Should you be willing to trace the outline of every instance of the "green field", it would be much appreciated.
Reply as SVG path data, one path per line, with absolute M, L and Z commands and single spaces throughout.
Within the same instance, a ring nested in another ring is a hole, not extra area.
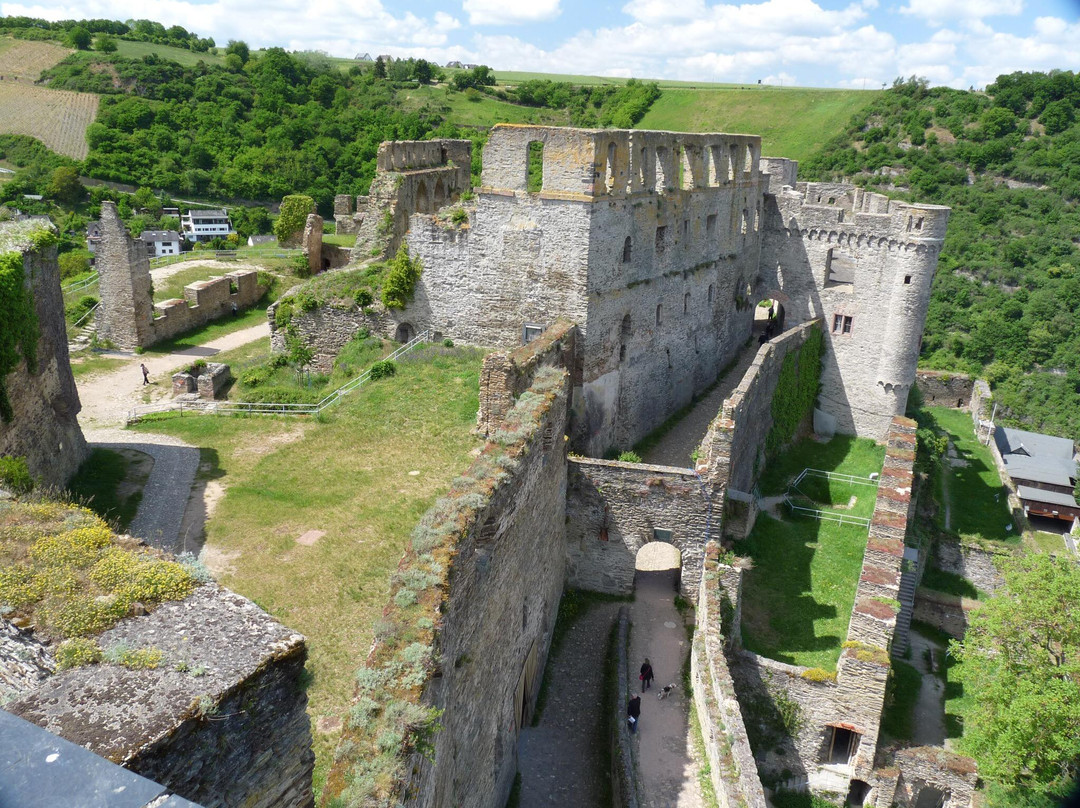
M 153 53 L 163 58 L 175 61 L 185 66 L 193 66 L 200 61 L 210 64 L 224 64 L 224 57 L 220 55 L 214 55 L 207 52 L 198 53 L 185 49 L 166 45 L 116 39 L 117 49 L 117 54 L 124 57 L 134 59 L 140 59 L 149 54 Z
M 874 91 L 829 90 L 803 88 L 754 87 L 746 89 L 666 89 L 638 124 L 638 128 L 676 131 L 744 133 L 762 135 L 764 155 L 804 160 L 845 127 L 852 115 L 871 102 L 878 93 Z
M 459 125 L 489 128 L 498 123 L 526 123 L 565 126 L 570 124 L 567 111 L 519 105 L 481 94 L 475 101 L 470 101 L 465 93 L 450 91 L 446 87 L 422 86 L 417 88 L 398 91 L 398 100 L 404 110 L 411 111 L 427 105 L 445 114 L 450 122 Z

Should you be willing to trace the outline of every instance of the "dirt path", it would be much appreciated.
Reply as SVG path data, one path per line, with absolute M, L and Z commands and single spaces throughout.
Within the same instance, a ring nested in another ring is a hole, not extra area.
M 946 735 L 944 709 L 944 685 L 940 678 L 932 672 L 927 660 L 927 651 L 930 650 L 938 659 L 943 652 L 942 647 L 915 631 L 910 631 L 912 664 L 922 675 L 922 681 L 918 698 L 914 707 L 912 743 L 917 746 L 929 745 L 940 746 L 944 744 Z
M 603 804 L 602 782 L 606 775 L 599 750 L 610 741 L 599 737 L 601 713 L 604 708 L 601 698 L 607 637 L 618 615 L 619 603 L 596 603 L 570 627 L 557 655 L 548 662 L 544 675 L 549 680 L 545 706 L 538 726 L 523 729 L 519 742 L 519 770 L 521 777 L 520 808 L 588 808 Z
M 238 347 L 269 335 L 269 324 L 264 322 L 258 325 L 220 337 L 205 344 L 165 355 L 138 355 L 128 352 L 108 352 L 101 355 L 125 360 L 125 365 L 109 372 L 88 376 L 77 383 L 82 409 L 79 420 L 88 438 L 95 429 L 106 428 L 123 424 L 127 413 L 132 407 L 145 403 L 144 394 L 148 392 L 152 401 L 171 395 L 171 372 L 188 361 L 199 358 L 208 358 L 222 351 Z M 139 367 L 145 363 L 150 372 L 151 385 L 143 386 Z
M 628 662 L 630 682 L 637 682 L 641 662 L 649 657 L 656 676 L 653 686 L 643 697 L 638 731 L 633 737 L 638 747 L 637 762 L 642 787 L 641 802 L 643 808 L 700 808 L 703 804 L 690 737 L 688 699 L 681 682 L 682 664 L 690 650 L 683 619 L 674 605 L 676 570 L 643 571 L 636 572 L 635 599 L 631 607 L 631 638 Z M 662 701 L 656 698 L 659 688 L 675 682 L 674 691 Z
M 704 438 L 710 424 L 719 412 L 724 400 L 730 396 L 741 381 L 761 346 L 753 338 L 741 351 L 734 366 L 729 369 L 720 382 L 707 396 L 699 401 L 690 412 L 663 437 L 643 458 L 646 463 L 686 468 L 694 466 L 691 456 Z

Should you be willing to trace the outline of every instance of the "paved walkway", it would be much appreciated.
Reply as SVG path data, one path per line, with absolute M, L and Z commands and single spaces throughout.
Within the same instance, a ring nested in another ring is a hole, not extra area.
M 708 430 L 709 425 L 719 412 L 724 400 L 730 396 L 741 381 L 761 346 L 754 337 L 741 351 L 736 361 L 713 390 L 696 404 L 692 410 L 669 431 L 642 459 L 646 463 L 686 468 L 693 467 L 691 455 L 700 445 Z
M 942 647 L 915 631 L 910 631 L 912 664 L 922 675 L 920 691 L 914 707 L 912 743 L 917 746 L 942 746 L 946 739 L 944 695 L 945 687 L 940 678 L 932 672 L 926 658 L 926 651 L 931 650 L 939 659 L 943 651 Z
M 641 662 L 648 657 L 656 674 L 653 686 L 643 697 L 638 732 L 633 736 L 638 748 L 637 759 L 642 789 L 641 802 L 643 808 L 699 808 L 704 804 L 698 781 L 697 768 L 692 749 L 689 722 L 689 702 L 681 680 L 682 664 L 690 650 L 683 619 L 674 606 L 675 586 L 678 570 L 644 571 L 639 569 L 636 574 L 635 600 L 631 607 L 631 636 L 628 660 L 630 682 L 637 683 Z M 677 686 L 662 702 L 655 697 L 661 687 L 671 683 Z
M 618 614 L 620 603 L 596 603 L 577 619 L 566 635 L 557 655 L 548 660 L 544 676 L 550 680 L 546 703 L 538 726 L 524 728 L 519 741 L 519 771 L 521 775 L 520 808 L 592 808 L 603 803 L 602 781 L 609 775 L 604 766 L 609 739 L 599 737 L 601 712 L 604 708 L 601 699 L 607 638 Z

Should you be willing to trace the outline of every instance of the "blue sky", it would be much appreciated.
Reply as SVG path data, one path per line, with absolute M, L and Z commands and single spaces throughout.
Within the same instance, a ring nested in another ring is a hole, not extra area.
M 1000 74 L 1017 70 L 1080 69 L 1080 0 L 750 0 L 746 2 L 703 0 L 434 0 L 312 0 L 302 3 L 291 0 L 62 0 L 36 3 L 0 2 L 0 13 L 58 19 L 88 17 L 149 18 L 214 37 L 222 46 L 229 38 L 243 39 L 255 47 L 278 45 L 294 50 L 321 50 L 339 57 L 365 53 L 423 57 L 442 64 L 451 59 L 486 63 L 497 69 L 729 82 L 750 82 L 825 87 L 875 87 L 898 76 L 921 75 L 934 84 L 983 87 Z

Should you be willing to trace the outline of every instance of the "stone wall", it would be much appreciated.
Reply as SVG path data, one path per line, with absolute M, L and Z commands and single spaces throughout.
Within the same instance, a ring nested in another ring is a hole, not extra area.
M 102 238 L 96 254 L 100 281 L 101 307 L 97 319 L 99 337 L 127 350 L 154 345 L 254 305 L 266 292 L 255 270 L 241 270 L 187 285 L 184 290 L 184 299 L 171 299 L 158 304 L 152 303 L 153 292 L 146 246 L 140 239 L 131 239 L 112 202 L 106 200 L 102 205 L 101 227 Z
M 813 330 L 822 328 L 819 319 L 792 328 L 763 345 L 731 396 L 724 401 L 721 410 L 710 425 L 699 451 L 698 472 L 716 484 L 726 485 L 730 497 L 732 491 L 750 494 L 764 465 L 765 441 L 773 425 L 772 402 L 783 364 L 788 355 L 799 350 Z M 740 534 L 745 536 L 753 525 L 751 521 Z
M 820 408 L 837 419 L 837 430 L 880 440 L 888 430 L 891 416 L 904 413 L 908 392 L 913 384 L 926 309 L 949 214 L 948 207 L 902 203 L 847 185 L 832 183 L 798 183 L 766 197 L 760 285 L 755 299 L 776 298 L 782 303 L 789 322 L 822 316 L 827 331 Z
M 5 706 L 7 710 L 150 779 L 207 808 L 241 805 L 263 808 L 313 805 L 311 779 L 314 760 L 302 678 L 306 653 L 304 638 L 286 629 L 245 598 L 208 583 L 184 601 L 163 603 L 147 616 L 128 618 L 97 637 L 102 648 L 126 643 L 129 648 L 157 648 L 164 652 L 167 663 L 154 670 L 133 669 L 106 663 L 58 672 Z
M 316 213 L 310 213 L 307 217 L 300 242 L 302 253 L 307 261 L 309 273 L 313 275 L 319 273 L 324 269 L 323 256 L 323 218 Z
M 651 541 L 668 541 L 680 551 L 681 570 L 680 591 L 685 598 L 697 601 L 705 544 L 712 530 L 719 528 L 718 496 L 698 479 L 692 470 L 574 457 L 570 459 L 566 499 L 566 579 L 570 587 L 615 594 L 629 594 L 633 591 L 637 551 Z
M 1004 547 L 999 548 L 970 542 L 954 541 L 940 537 L 934 545 L 931 562 L 937 569 L 958 575 L 964 578 L 982 591 L 992 594 L 1003 584 L 1003 579 L 995 564 L 995 559 L 1010 555 L 1011 551 Z
M 991 410 L 992 396 L 988 383 L 981 379 L 976 379 L 973 383 L 972 395 L 970 408 L 977 435 L 980 420 L 985 420 L 990 418 L 992 414 Z M 980 435 L 981 439 L 985 439 L 985 435 Z
M 978 778 L 975 760 L 935 747 L 926 746 L 901 749 L 891 755 L 890 766 L 875 773 L 874 790 L 866 804 L 881 808 L 896 806 L 903 808 L 914 808 L 925 805 L 941 805 L 945 808 L 971 808 Z
M 640 804 L 637 760 L 636 753 L 639 748 L 634 744 L 629 730 L 626 713 L 626 699 L 635 690 L 627 675 L 630 668 L 627 658 L 629 646 L 629 608 L 623 605 L 619 610 L 616 641 L 617 684 L 612 702 L 604 707 L 610 711 L 612 734 L 611 742 L 612 750 L 611 756 L 612 808 L 638 808 Z
M 63 487 L 88 455 L 89 450 L 77 420 L 81 405 L 70 367 L 66 329 L 55 245 L 34 249 L 31 236 L 42 227 L 38 222 L 13 222 L 0 224 L 0 253 L 12 251 L 22 254 L 25 288 L 33 305 L 38 327 L 36 366 L 32 373 L 23 360 L 3 380 L 13 414 L 11 422 L 0 421 L 0 456 L 20 456 L 26 458 L 28 469 L 35 480 L 52 487 Z
M 701 582 L 696 616 L 697 622 L 691 657 L 691 676 L 694 700 L 710 770 L 710 778 L 721 808 L 763 808 L 767 805 L 726 658 L 728 638 L 739 631 L 739 609 L 737 604 L 725 599 L 728 592 L 718 583 L 722 574 L 739 576 L 740 570 L 717 564 L 717 545 L 711 542 L 706 548 L 705 569 Z
M 551 366 L 574 368 L 576 364 L 576 327 L 565 321 L 558 321 L 539 338 L 510 352 L 495 351 L 484 356 L 479 385 L 479 407 L 477 419 L 477 431 L 488 438 L 501 424 L 519 396 L 530 387 L 536 372 L 540 367 Z
M 963 638 L 970 621 L 969 612 L 978 606 L 978 601 L 922 588 L 918 588 L 914 603 L 914 619 L 933 626 L 958 639 Z
M 928 406 L 944 406 L 957 409 L 968 409 L 971 405 L 974 389 L 975 380 L 965 374 L 950 372 L 926 370 L 918 370 L 916 374 L 916 385 L 922 395 L 924 404 Z
M 376 175 L 366 198 L 359 198 L 356 213 L 349 216 L 345 199 L 341 197 L 335 198 L 335 217 L 338 233 L 356 233 L 358 238 L 352 255 L 358 261 L 375 255 L 391 257 L 396 253 L 408 230 L 410 216 L 415 213 L 432 213 L 455 200 L 471 187 L 471 142 L 467 140 L 434 140 L 426 141 L 383 142 L 377 154 Z

